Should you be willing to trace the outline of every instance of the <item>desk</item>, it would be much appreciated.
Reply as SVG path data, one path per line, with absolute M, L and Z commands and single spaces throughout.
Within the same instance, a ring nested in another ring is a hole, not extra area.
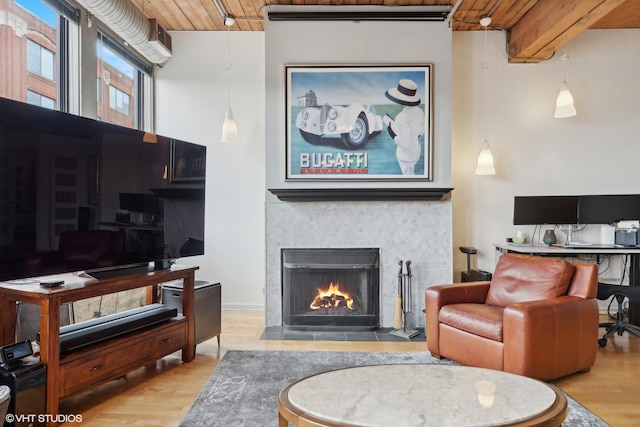
M 497 244 L 493 244 L 497 251 L 504 253 L 512 252 L 533 255 L 559 257 L 571 257 L 581 255 L 610 255 L 629 256 L 629 286 L 640 286 L 640 247 L 607 247 L 595 245 L 578 245 L 569 247 L 561 246 L 543 246 L 529 245 Z M 640 325 L 640 304 L 630 304 L 629 309 L 629 323 L 636 325 Z
M 53 417 L 57 414 L 59 401 L 67 397 L 65 390 L 67 378 L 63 375 L 68 354 L 61 361 L 59 332 L 60 316 L 60 305 L 74 301 L 142 287 L 147 287 L 147 303 L 156 302 L 158 293 L 157 288 L 159 283 L 179 280 L 183 280 L 183 319 L 170 329 L 183 337 L 182 360 L 187 363 L 195 358 L 195 340 L 194 283 L 196 267 L 174 265 L 170 270 L 136 270 L 131 274 L 122 269 L 122 274 L 102 280 L 98 280 L 69 273 L 54 275 L 66 281 L 62 286 L 54 288 L 44 288 L 37 283 L 12 284 L 0 281 L 0 314 L 2 322 L 0 326 L 0 346 L 15 342 L 16 302 L 20 301 L 40 306 L 40 359 L 47 367 L 47 380 L 46 413 Z M 147 362 L 162 357 L 159 352 L 145 355 L 145 347 L 131 352 L 131 346 L 137 342 L 137 332 L 133 332 L 128 336 L 123 336 L 118 343 L 125 353 L 135 354 L 139 361 Z M 83 384 L 86 388 L 136 368 L 141 364 L 129 362 L 129 366 L 110 366 L 119 362 L 110 360 L 108 370 L 100 372 L 101 377 L 94 382 L 87 378 Z M 103 344 L 94 344 L 81 355 L 89 357 L 99 355 L 104 346 L 114 346 L 107 341 Z M 56 422 L 47 422 L 47 426 L 56 425 Z M 108 368 L 103 363 L 99 368 Z M 171 353 L 177 349 L 169 349 Z
M 135 256 L 132 262 L 157 258 L 161 255 L 164 248 L 164 230 L 161 226 L 146 224 L 129 224 L 114 222 L 99 222 L 100 227 L 115 228 L 128 234 L 126 246 L 132 249 Z

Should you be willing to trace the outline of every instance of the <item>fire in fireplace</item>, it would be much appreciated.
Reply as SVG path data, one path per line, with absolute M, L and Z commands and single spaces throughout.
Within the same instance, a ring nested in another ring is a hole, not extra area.
M 327 289 L 318 288 L 318 292 L 311 303 L 309 308 L 313 310 L 325 309 L 329 310 L 342 309 L 346 308 L 350 310 L 354 310 L 354 301 L 350 294 L 340 290 L 340 286 L 331 282 Z
M 283 324 L 286 328 L 301 330 L 372 330 L 378 328 L 380 323 L 379 282 L 379 248 L 347 248 L 331 249 L 282 249 L 282 284 Z

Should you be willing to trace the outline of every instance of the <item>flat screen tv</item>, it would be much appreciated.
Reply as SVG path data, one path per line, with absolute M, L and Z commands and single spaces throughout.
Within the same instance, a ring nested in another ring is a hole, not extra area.
M 143 142 L 144 132 L 10 100 L 0 97 L 0 280 L 31 277 L 25 274 L 25 265 L 35 258 L 53 254 L 59 249 L 60 236 L 65 232 L 107 230 L 125 237 L 124 249 L 116 260 L 109 261 L 106 266 L 115 268 L 132 265 L 140 265 L 161 259 L 172 259 L 204 253 L 206 147 L 158 135 L 155 143 Z M 118 220 L 132 213 L 134 219 L 137 209 L 146 213 L 143 223 L 132 221 L 128 224 Z M 73 271 L 79 260 L 63 260 L 52 268 Z
M 580 196 L 579 205 L 579 219 L 581 224 L 611 224 L 619 221 L 628 220 L 640 220 L 640 195 L 636 194 L 625 194 L 621 195 L 584 195 Z
M 513 225 L 519 225 L 563 224 L 578 224 L 578 196 L 516 196 L 514 199 L 514 206 Z

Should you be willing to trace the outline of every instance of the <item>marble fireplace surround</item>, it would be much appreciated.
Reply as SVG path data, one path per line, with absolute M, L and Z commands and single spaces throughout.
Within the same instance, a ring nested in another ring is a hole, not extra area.
M 282 326 L 281 248 L 380 248 L 380 327 L 392 327 L 394 317 L 398 267 L 398 260 L 412 260 L 412 285 L 411 312 L 408 318 L 408 326 L 424 327 L 424 291 L 428 286 L 452 282 L 452 211 L 450 198 L 436 201 L 337 201 L 291 202 L 274 201 L 266 203 L 266 288 L 265 313 L 267 326 Z

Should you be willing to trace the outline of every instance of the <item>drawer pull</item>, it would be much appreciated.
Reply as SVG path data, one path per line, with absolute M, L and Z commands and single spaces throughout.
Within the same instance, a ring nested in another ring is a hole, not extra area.
M 90 369 L 91 372 L 94 372 L 105 368 L 106 365 L 104 364 L 100 364 L 95 366 Z
M 161 346 L 163 344 L 167 344 L 171 342 L 172 341 L 171 338 L 166 338 L 160 341 Z

